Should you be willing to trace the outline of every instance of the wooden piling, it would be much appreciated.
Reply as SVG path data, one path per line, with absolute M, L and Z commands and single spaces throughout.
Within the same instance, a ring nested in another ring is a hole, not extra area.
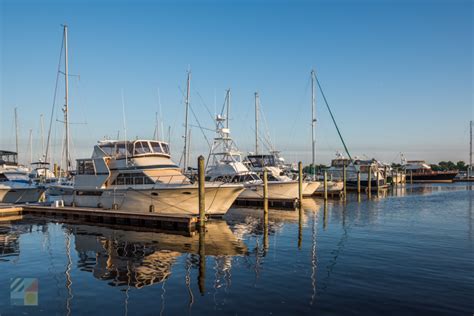
M 413 184 L 413 172 L 414 171 L 410 170 L 410 184 Z
M 327 171 L 324 171 L 324 184 L 323 182 L 324 186 L 324 200 L 327 201 L 328 197 L 328 190 L 327 175 Z
M 361 182 L 360 170 L 358 170 L 357 173 L 357 193 L 360 194 L 361 192 L 361 185 L 360 180 Z
M 378 166 L 376 168 L 377 175 L 376 173 L 376 186 L 377 192 L 379 192 L 379 188 L 380 184 L 379 185 L 380 179 L 380 170 Z
M 367 189 L 369 196 L 371 193 L 371 166 L 368 166 L 367 183 Z
M 204 158 L 202 155 L 198 157 L 198 176 L 199 198 L 199 225 L 204 228 L 205 222 L 205 181 Z
M 299 178 L 298 186 L 299 192 L 299 201 L 300 205 L 301 205 L 303 197 L 303 174 L 302 161 L 298 162 L 298 168 Z
M 268 215 L 268 176 L 268 171 L 265 169 L 263 173 L 263 193 L 264 211 L 264 215 Z
M 199 230 L 199 247 L 198 251 L 199 253 L 199 262 L 198 281 L 198 285 L 201 295 L 205 295 L 205 282 L 206 266 L 205 245 L 205 227 L 200 225 Z
M 346 167 L 344 163 L 343 168 L 343 198 L 345 201 L 347 194 L 347 182 Z

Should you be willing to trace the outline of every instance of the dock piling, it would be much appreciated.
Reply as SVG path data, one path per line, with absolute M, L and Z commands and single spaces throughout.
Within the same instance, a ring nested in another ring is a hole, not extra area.
M 368 167 L 367 182 L 367 192 L 369 196 L 371 193 L 371 166 Z
M 198 158 L 198 173 L 199 201 L 199 223 L 200 227 L 204 227 L 205 223 L 205 181 L 204 158 L 201 154 Z
M 360 174 L 360 170 L 358 170 L 357 173 L 357 192 L 360 196 L 361 190 L 361 182 L 360 184 L 361 179 Z
M 324 186 L 324 200 L 327 201 L 328 197 L 328 190 L 327 175 L 327 171 L 324 171 L 324 184 L 323 182 Z
M 265 169 L 263 173 L 263 194 L 264 218 L 264 225 L 267 225 L 268 223 L 268 171 Z
M 303 172 L 302 163 L 300 160 L 298 163 L 298 170 L 299 178 L 298 176 L 299 183 L 298 181 L 299 197 L 299 201 L 300 205 L 301 205 L 303 197 Z
M 410 170 L 410 184 L 413 184 L 413 172 L 414 171 Z
M 344 163 L 343 170 L 343 199 L 346 200 L 347 192 L 347 176 L 346 167 Z

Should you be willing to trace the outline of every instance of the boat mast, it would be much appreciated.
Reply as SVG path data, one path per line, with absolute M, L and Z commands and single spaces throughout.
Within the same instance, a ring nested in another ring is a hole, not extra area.
M 68 32 L 67 34 L 68 26 L 64 25 L 64 38 L 65 60 L 65 70 L 64 74 L 65 78 L 65 102 L 64 109 L 65 131 L 66 144 L 65 148 L 66 168 L 67 173 L 69 171 L 70 163 L 70 147 L 69 149 L 70 143 L 69 119 L 68 88 Z
M 259 103 L 259 97 L 258 92 L 255 92 L 255 153 L 257 156 L 259 151 L 258 142 L 258 129 L 259 131 L 258 125 L 258 121 Z
M 470 149 L 469 164 L 468 173 L 468 177 L 470 177 L 472 172 L 472 130 L 473 122 L 471 119 L 470 124 Z
M 33 147 L 32 144 L 32 129 L 30 129 L 29 132 L 29 144 L 30 160 L 30 167 L 31 165 L 33 160 L 32 147 Z
M 188 113 L 189 109 L 190 93 L 190 85 L 191 73 L 192 72 L 188 71 L 187 80 L 187 91 L 185 103 L 185 123 L 184 144 L 184 148 L 183 153 L 184 157 L 184 162 L 183 167 L 184 165 L 184 171 L 186 172 L 188 165 L 188 153 L 187 155 L 188 148 L 187 150 L 188 144 Z
M 18 122 L 17 107 L 15 107 L 14 110 L 15 126 L 16 150 L 17 155 L 17 159 L 18 161 L 19 149 L 19 139 Z
M 44 158 L 45 152 L 44 134 L 44 129 L 43 114 L 40 114 L 40 122 L 41 134 L 42 150 L 41 154 L 42 158 Z
M 311 91 L 312 117 L 311 125 L 312 129 L 312 166 L 311 170 L 314 175 L 315 171 L 315 154 L 315 149 L 316 143 L 315 139 L 316 137 L 315 132 L 316 122 L 316 118 L 315 97 L 315 83 L 314 85 L 315 72 L 313 69 L 311 72 L 311 79 L 312 89 Z

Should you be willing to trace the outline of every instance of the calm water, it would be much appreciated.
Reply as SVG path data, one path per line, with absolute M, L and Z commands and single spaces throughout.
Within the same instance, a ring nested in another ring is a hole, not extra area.
M 410 186 L 383 197 L 373 196 L 370 202 L 364 196 L 360 202 L 353 196 L 346 204 L 332 200 L 326 207 L 319 201 L 305 200 L 305 209 L 300 220 L 298 212 L 270 210 L 268 236 L 264 232 L 260 210 L 233 209 L 224 221 L 208 222 L 206 235 L 200 247 L 198 235 L 190 237 L 152 232 L 127 230 L 74 223 L 64 223 L 31 217 L 0 223 L 0 315 L 37 314 L 52 315 L 97 313 L 115 315 L 147 314 L 151 315 L 216 314 L 242 315 L 251 314 L 267 315 L 312 314 L 335 315 L 388 313 L 397 315 L 444 314 L 472 315 L 474 311 L 474 272 L 473 209 L 474 191 L 469 191 L 465 185 L 452 185 Z M 19 278 L 38 278 L 38 306 L 13 306 L 10 300 L 10 281 Z M 206 252 L 205 261 L 198 255 Z

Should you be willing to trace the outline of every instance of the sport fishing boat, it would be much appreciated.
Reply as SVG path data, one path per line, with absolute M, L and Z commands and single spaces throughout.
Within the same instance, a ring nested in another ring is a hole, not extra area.
M 458 170 L 442 171 L 433 171 L 430 165 L 429 165 L 423 160 L 413 160 L 409 161 L 403 161 L 402 166 L 406 172 L 407 181 L 420 182 L 452 182 L 458 173 Z
M 191 182 L 171 159 L 168 143 L 152 140 L 141 140 L 127 141 L 105 140 L 94 146 L 92 157 L 88 159 L 78 159 L 76 173 L 73 187 L 64 186 L 57 189 L 62 192 L 62 199 L 66 205 L 72 205 L 80 207 L 88 207 L 124 210 L 131 212 L 153 212 L 161 214 L 198 214 L 198 184 Z M 244 188 L 241 184 L 205 183 L 205 202 L 206 214 L 217 216 L 224 215 Z
M 38 202 L 45 190 L 43 186 L 34 184 L 30 179 L 28 175 L 29 171 L 27 168 L 23 167 L 18 164 L 18 156 L 16 152 L 2 150 L 0 153 L 0 202 L 5 203 L 31 203 Z
M 216 135 L 208 159 L 208 165 L 206 171 L 206 180 L 214 182 L 235 183 L 242 183 L 245 189 L 238 198 L 245 199 L 263 198 L 263 181 L 256 172 L 249 170 L 242 160 L 241 155 L 230 135 L 227 118 L 217 114 L 215 121 L 216 121 Z M 282 181 L 269 172 L 267 186 L 269 199 L 294 199 L 298 197 L 298 182 L 288 178 L 288 181 Z

